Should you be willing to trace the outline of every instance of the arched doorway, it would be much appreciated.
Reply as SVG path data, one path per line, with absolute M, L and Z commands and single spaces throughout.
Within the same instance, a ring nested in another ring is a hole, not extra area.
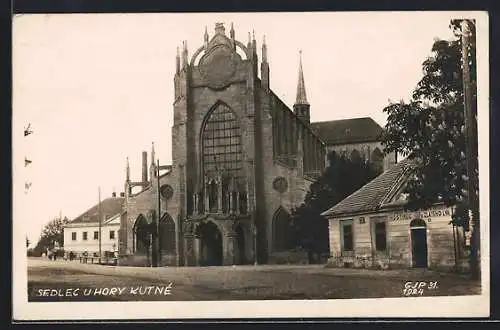
M 161 253 L 166 254 L 176 254 L 176 244 L 175 223 L 167 212 L 160 220 L 159 227 L 159 244 Z
M 143 254 L 147 253 L 149 250 L 150 240 L 148 227 L 148 223 L 145 217 L 141 213 L 138 217 L 135 222 L 133 230 L 134 236 L 134 250 L 136 253 Z
M 280 206 L 274 214 L 273 219 L 272 225 L 273 251 L 276 252 L 281 252 L 289 250 L 293 247 L 292 234 L 293 233 L 291 225 L 291 217 L 287 210 Z
M 427 230 L 425 221 L 421 219 L 415 219 L 410 222 L 411 237 L 412 259 L 412 263 L 413 267 L 418 268 L 428 268 L 428 261 L 427 254 L 428 256 L 427 239 Z
M 223 250 L 222 235 L 218 227 L 213 222 L 209 221 L 210 222 L 204 223 L 199 225 L 198 229 L 198 233 L 200 241 L 200 252 L 201 256 L 200 260 L 201 266 L 218 266 L 222 265 L 223 261 Z
M 241 223 L 237 225 L 235 232 L 236 232 L 237 246 L 237 263 L 240 264 L 246 264 L 245 245 L 245 235 L 243 227 Z

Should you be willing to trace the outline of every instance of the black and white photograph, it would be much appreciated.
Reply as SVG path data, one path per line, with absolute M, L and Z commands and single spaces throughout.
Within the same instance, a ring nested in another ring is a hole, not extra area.
M 24 14 L 13 16 L 12 50 L 13 87 L 13 318 L 21 320 L 57 320 L 294 317 L 480 317 L 489 315 L 489 164 L 488 15 L 484 12 L 357 12 Z

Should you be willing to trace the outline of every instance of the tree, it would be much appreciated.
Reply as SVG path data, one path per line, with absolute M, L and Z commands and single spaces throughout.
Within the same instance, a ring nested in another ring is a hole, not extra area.
M 466 118 L 464 109 L 463 48 L 467 50 L 467 60 L 470 65 L 470 81 L 474 128 L 477 120 L 476 105 L 476 75 L 475 38 L 466 39 L 471 42 L 468 47 L 462 47 L 461 20 L 451 20 L 450 26 L 455 36 L 453 40 L 435 40 L 432 49 L 432 55 L 422 63 L 424 76 L 417 84 L 412 96 L 412 101 L 406 102 L 390 103 L 383 111 L 388 114 L 387 121 L 382 138 L 385 153 L 395 151 L 417 161 L 417 167 L 414 175 L 410 178 L 405 190 L 409 197 L 407 208 L 411 210 L 426 208 L 436 203 L 441 202 L 448 206 L 459 205 L 468 209 L 473 208 L 471 200 L 479 200 L 476 183 L 478 179 L 477 164 L 477 134 L 466 134 Z M 470 151 L 473 155 L 473 169 L 468 173 L 467 155 Z M 454 224 L 466 228 L 462 217 L 454 217 Z M 475 36 L 475 25 L 470 23 L 472 35 Z M 472 147 L 466 148 L 467 140 Z M 469 191 L 468 184 L 472 185 Z M 478 220 L 480 215 L 476 214 Z
M 329 165 L 318 179 L 312 183 L 307 193 L 303 203 L 297 208 L 292 211 L 292 220 L 293 224 L 295 245 L 307 251 L 311 263 L 317 262 L 319 255 L 329 251 L 328 221 L 320 214 L 345 198 L 376 177 L 379 173 L 372 164 L 360 159 L 352 161 L 332 151 L 328 155 Z
M 465 189 L 467 178 L 465 155 L 465 121 L 463 107 L 463 94 L 461 60 L 461 43 L 458 37 L 458 20 L 453 20 L 449 26 L 455 31 L 457 39 L 449 41 L 436 40 L 432 47 L 433 55 L 423 62 L 424 76 L 418 83 L 414 91 L 412 100 L 408 103 L 402 102 L 389 104 L 383 111 L 388 114 L 385 130 L 381 137 L 385 152 L 397 151 L 410 158 L 417 160 L 418 166 L 415 175 L 410 181 L 407 188 L 410 203 L 407 208 L 414 209 L 427 207 L 437 202 L 443 202 L 448 205 L 452 205 L 465 201 L 466 197 Z M 473 79 L 475 85 L 475 73 Z
M 63 231 L 64 225 L 68 223 L 69 221 L 67 217 L 59 217 L 52 220 L 43 227 L 42 232 L 36 246 L 33 251 L 35 255 L 40 255 L 45 252 L 48 248 L 50 249 L 54 247 L 54 243 L 57 242 L 60 246 L 64 246 L 64 238 Z

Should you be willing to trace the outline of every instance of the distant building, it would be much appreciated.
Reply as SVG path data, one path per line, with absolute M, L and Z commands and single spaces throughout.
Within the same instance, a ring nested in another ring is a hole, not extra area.
M 147 153 L 143 152 L 142 175 L 141 180 L 131 180 L 128 162 L 126 171 L 124 213 L 122 217 L 120 253 L 126 263 L 145 260 L 150 250 L 149 224 L 159 217 L 161 264 L 193 266 L 198 265 L 225 265 L 282 262 L 292 248 L 291 233 L 291 210 L 302 203 L 309 186 L 325 169 L 328 150 L 336 149 L 348 152 L 351 158 L 357 157 L 376 162 L 381 172 L 385 165 L 378 134 L 383 129 L 370 118 L 320 123 L 310 123 L 311 106 L 307 99 L 302 63 L 299 64 L 296 100 L 292 110 L 273 92 L 265 40 L 262 45 L 260 62 L 255 38 L 250 36 L 246 44 L 237 40 L 232 25 L 228 35 L 223 24 L 217 23 L 212 37 L 205 31 L 202 43 L 189 58 L 186 42 L 175 59 L 172 141 L 172 165 L 161 164 L 159 177 L 153 148 L 149 168 Z
M 311 123 L 311 127 L 322 139 L 326 143 L 327 152 L 333 151 L 352 160 L 363 160 L 372 163 L 376 169 L 381 172 L 388 169 L 396 163 L 396 153 L 384 154 L 381 139 L 383 128 L 371 118 L 365 117 L 363 118 L 352 118 L 348 119 L 318 122 Z
M 466 242 L 463 229 L 451 226 L 453 208 L 438 204 L 429 209 L 413 212 L 406 212 L 403 208 L 407 201 L 406 196 L 402 192 L 415 164 L 406 158 L 322 214 L 329 220 L 330 263 L 340 267 L 393 268 L 398 267 L 409 268 L 414 267 L 418 268 L 449 269 L 466 267 Z
M 85 252 L 90 256 L 99 253 L 99 204 L 96 204 L 85 212 L 68 223 L 64 226 L 64 249 L 67 253 L 72 252 L 79 256 Z M 101 213 L 102 217 L 101 228 L 101 249 L 102 253 L 112 253 L 119 250 L 119 239 L 120 221 L 122 213 L 123 197 L 117 197 L 113 192 L 113 197 L 105 199 L 101 202 Z

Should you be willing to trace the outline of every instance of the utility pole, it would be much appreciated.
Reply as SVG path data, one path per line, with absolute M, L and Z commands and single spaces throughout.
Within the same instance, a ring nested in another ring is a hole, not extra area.
M 159 203 L 159 196 L 158 197 L 158 209 L 155 208 L 151 210 L 152 220 L 150 227 L 151 235 L 151 247 L 152 267 L 158 267 L 158 254 L 159 250 L 158 239 L 158 227 L 160 214 Z M 157 186 L 158 184 L 157 191 L 159 195 L 159 177 L 158 176 L 159 171 L 158 167 L 155 171 L 157 178 Z M 152 184 L 154 182 L 151 180 Z
M 157 234 L 157 240 L 156 244 L 158 253 L 158 262 L 162 261 L 161 260 L 161 237 L 160 224 L 161 218 L 160 220 L 161 212 L 161 201 L 160 180 L 160 166 L 159 159 L 157 159 L 157 166 L 156 171 L 157 181 L 158 211 L 158 215 L 157 219 L 158 219 L 155 229 Z
M 475 83 L 471 81 L 471 73 L 470 69 L 471 61 L 476 61 L 471 56 L 472 45 L 471 39 L 476 37 L 471 34 L 470 20 L 465 19 L 461 21 L 462 61 L 463 88 L 464 102 L 465 133 L 466 147 L 467 190 L 467 205 L 471 215 L 470 219 L 471 223 L 470 229 L 472 232 L 471 243 L 470 267 L 473 278 L 480 279 L 480 272 L 479 253 L 480 249 L 479 206 L 478 195 L 475 190 L 478 188 L 477 175 L 477 148 L 476 103 L 474 96 Z
M 99 212 L 98 216 L 99 230 L 98 236 L 99 244 L 99 264 L 101 263 L 102 253 L 102 242 L 101 238 L 102 228 L 102 216 L 101 197 L 101 191 L 99 186 L 98 191 L 98 197 L 99 201 L 98 208 Z

